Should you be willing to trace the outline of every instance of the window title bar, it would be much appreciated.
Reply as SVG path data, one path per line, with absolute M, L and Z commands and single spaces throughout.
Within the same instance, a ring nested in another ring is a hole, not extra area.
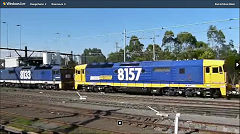
M 4 0 L 2 1 L 1 2 L 1 8 L 239 8 L 239 0 Z

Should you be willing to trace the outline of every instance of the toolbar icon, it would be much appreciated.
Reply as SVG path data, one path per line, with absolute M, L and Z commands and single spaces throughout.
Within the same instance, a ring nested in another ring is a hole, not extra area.
M 122 120 L 118 120 L 117 123 L 118 126 L 122 126 L 123 125 L 123 121 Z
M 6 2 L 3 2 L 3 5 L 6 5 Z
M 235 68 L 236 70 L 240 70 L 240 60 L 236 60 L 235 63 Z

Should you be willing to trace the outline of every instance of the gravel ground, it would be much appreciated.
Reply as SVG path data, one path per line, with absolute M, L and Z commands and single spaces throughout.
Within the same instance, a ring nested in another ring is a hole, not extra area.
M 117 94 L 116 99 L 111 101 L 120 104 L 129 105 L 133 103 L 139 103 L 145 105 L 146 109 L 139 109 L 129 108 L 114 106 L 109 106 L 99 105 L 88 103 L 89 104 L 84 103 L 84 100 L 80 100 L 76 92 L 72 91 L 57 91 L 37 90 L 31 91 L 33 90 L 11 89 L 1 89 L 1 93 L 0 100 L 12 100 L 16 102 L 22 103 L 22 102 L 26 103 L 26 101 L 31 104 L 31 102 L 37 102 L 59 106 L 69 107 L 74 108 L 80 108 L 93 110 L 112 111 L 119 113 L 128 114 L 139 116 L 139 115 L 143 116 L 147 116 L 153 118 L 162 119 L 162 117 L 157 116 L 155 112 L 147 108 L 149 102 L 137 102 L 131 99 L 118 101 L 117 96 L 127 96 L 123 94 Z M 139 127 L 128 125 L 120 126 L 116 125 L 116 122 L 107 120 L 106 119 L 102 119 L 90 123 L 86 126 L 94 128 L 113 130 L 121 132 L 144 133 L 160 133 L 158 132 L 172 133 L 172 129 L 168 129 L 163 131 L 162 128 L 155 127 L 153 128 L 149 127 L 146 129 Z M 181 113 L 180 120 L 185 120 L 179 124 L 186 126 L 190 124 L 194 121 L 203 122 L 225 124 L 232 125 L 236 125 L 240 126 L 239 123 L 239 118 L 230 118 L 215 116 L 210 116 L 198 115 L 194 113 L 190 114 Z M 24 109 L 19 108 L 7 109 L 8 112 L 15 112 L 20 113 L 23 115 L 36 115 L 42 118 L 52 118 L 55 116 L 64 115 L 66 116 L 71 113 L 63 113 L 56 111 L 48 111 L 48 113 L 40 110 L 38 111 L 28 108 L 26 113 L 26 108 Z M 87 101 L 96 100 L 102 101 L 103 98 L 101 98 L 102 95 L 106 95 L 115 96 L 112 94 L 105 94 L 93 93 L 95 96 L 92 96 L 91 93 L 80 93 L 87 96 Z M 235 133 L 239 133 L 239 128 L 235 129 L 219 127 L 209 125 L 204 127 L 209 129 L 228 132 L 229 131 Z M 170 115 L 168 119 L 170 120 L 165 123 L 172 123 L 175 117 L 175 113 L 166 113 Z M 66 121 L 68 120 L 72 122 L 76 118 L 72 117 L 70 117 L 63 119 Z M 86 121 L 88 118 L 81 117 L 81 119 L 74 121 L 82 122 Z M 195 100 L 204 100 L 201 98 L 185 98 L 190 100 L 194 99 Z M 225 102 L 229 100 L 220 99 L 219 101 Z M 239 102 L 239 100 L 231 100 L 231 102 Z M 53 127 L 55 126 L 50 124 L 46 127 Z M 198 127 L 196 124 L 188 127 Z M 139 96 L 131 95 L 131 97 L 139 97 Z M 96 96 L 97 94 L 100 97 L 96 98 Z M 35 124 L 41 126 L 41 122 L 40 124 Z M 146 96 L 140 96 L 140 97 L 146 97 Z M 151 96 L 148 96 L 147 97 L 152 98 Z M 177 96 L 172 98 L 178 98 Z M 169 98 L 168 96 L 164 98 Z M 187 125 L 185 122 L 188 122 Z

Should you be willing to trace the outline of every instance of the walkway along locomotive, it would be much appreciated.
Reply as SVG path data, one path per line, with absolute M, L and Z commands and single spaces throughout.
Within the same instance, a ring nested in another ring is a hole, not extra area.
M 191 96 L 218 97 L 222 96 L 224 97 L 228 95 L 228 91 L 227 89 L 228 85 L 226 81 L 226 72 L 224 72 L 224 60 L 208 60 L 205 59 L 201 60 L 195 60 L 173 61 L 168 60 L 162 61 L 149 61 L 137 62 L 115 63 L 89 64 L 76 65 L 75 70 L 75 89 L 85 90 L 90 91 L 109 91 L 140 92 L 144 92 L 154 94 L 161 94 L 174 96 L 175 95 Z

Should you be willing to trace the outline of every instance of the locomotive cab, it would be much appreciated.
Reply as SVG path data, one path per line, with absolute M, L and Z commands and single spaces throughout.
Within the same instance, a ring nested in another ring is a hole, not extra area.
M 82 64 L 84 65 L 77 65 L 75 68 L 74 80 L 75 82 L 75 89 L 76 89 L 80 88 L 77 86 L 80 84 L 84 84 L 85 81 L 86 83 L 86 71 L 85 71 L 87 64 Z
M 73 74 L 74 76 L 74 69 L 70 68 L 62 68 L 60 69 L 61 79 L 61 85 L 62 83 L 61 88 L 64 89 L 73 89 L 74 87 Z
M 208 87 L 217 91 L 213 91 L 216 92 L 221 93 L 222 96 L 226 96 L 227 94 L 227 85 L 226 72 L 224 70 L 224 60 L 205 60 L 203 61 L 204 73 L 204 83 L 207 89 Z

